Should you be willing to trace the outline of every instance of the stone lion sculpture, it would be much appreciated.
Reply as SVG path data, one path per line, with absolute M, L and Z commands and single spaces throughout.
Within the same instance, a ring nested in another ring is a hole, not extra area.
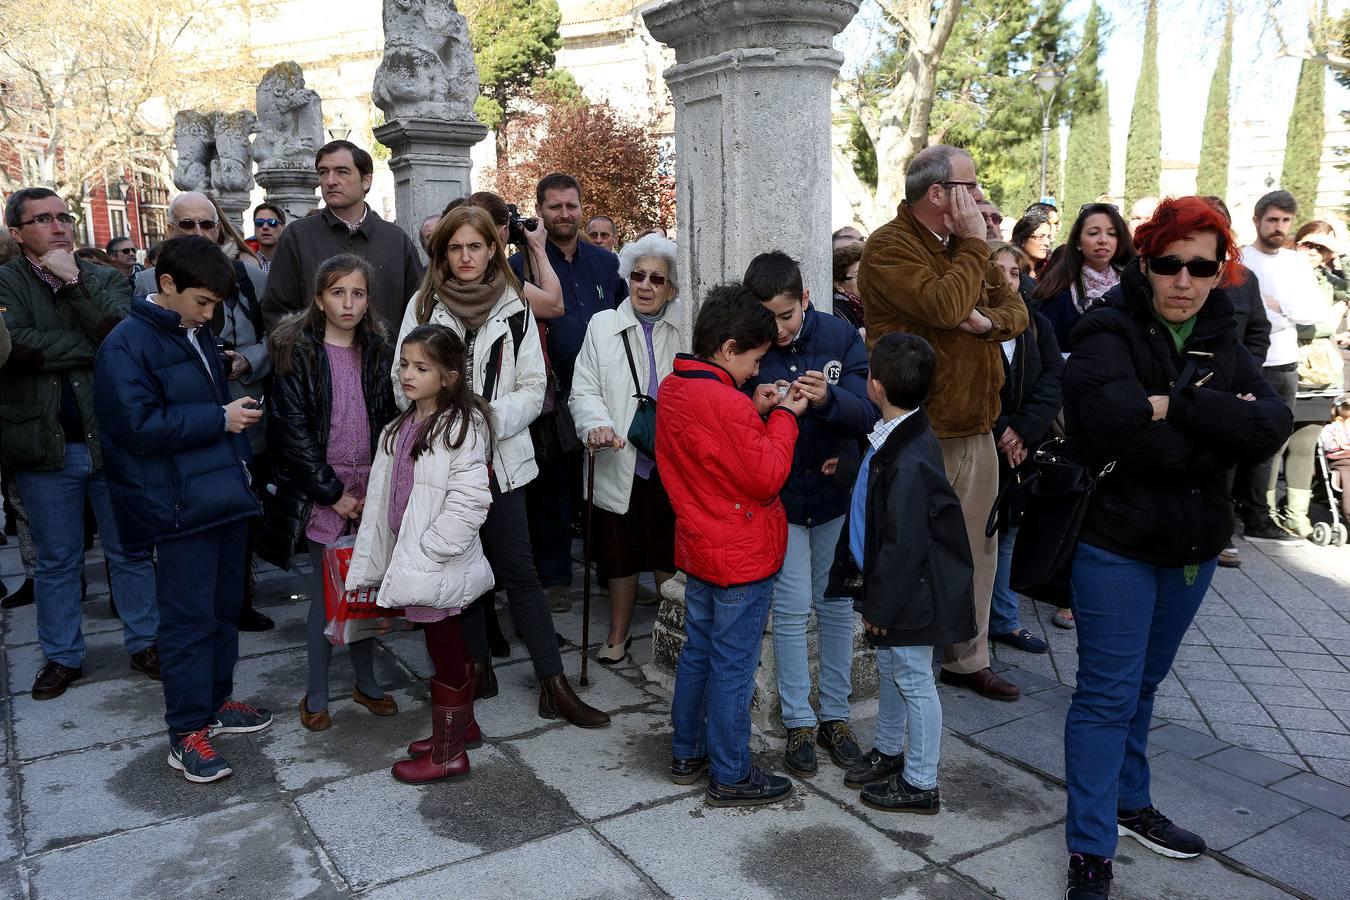
M 323 143 L 323 123 L 321 99 L 317 93 L 306 86 L 302 69 L 296 62 L 288 61 L 276 64 L 264 75 L 256 91 L 257 133 L 253 143 L 252 155 L 259 168 L 285 168 L 312 169 L 315 153 Z
M 476 121 L 472 107 L 480 92 L 466 21 L 458 12 L 453 0 L 384 0 L 383 17 L 385 36 L 384 56 L 374 78 L 373 100 L 389 119 L 400 117 L 418 117 L 457 121 Z
M 211 114 L 215 145 L 215 158 L 210 162 L 211 187 L 216 193 L 247 192 L 253 187 L 252 162 L 250 138 L 256 123 L 254 112 L 243 110 L 229 113 L 219 112 Z
M 174 137 L 177 159 L 173 174 L 173 181 L 176 187 L 183 191 L 208 191 L 211 186 L 211 175 L 210 166 L 214 151 L 213 127 L 210 118 L 205 114 L 190 110 L 176 112 Z

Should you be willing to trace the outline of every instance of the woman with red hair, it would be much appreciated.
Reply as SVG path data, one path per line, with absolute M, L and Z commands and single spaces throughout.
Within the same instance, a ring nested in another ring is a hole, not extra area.
M 1208 203 L 1194 196 L 1164 200 L 1150 221 L 1139 226 L 1134 237 L 1139 256 L 1122 270 L 1120 283 L 1074 327 L 1063 383 L 1068 433 L 1074 455 L 1100 477 L 1083 524 L 1072 571 L 1072 595 L 1078 634 L 1077 684 L 1065 726 L 1068 809 L 1066 828 L 1070 856 L 1067 899 L 1107 898 L 1117 835 L 1130 836 L 1160 855 L 1186 859 L 1204 852 L 1205 842 L 1154 809 L 1150 795 L 1147 743 L 1154 697 L 1209 586 L 1219 552 L 1227 546 L 1233 516 L 1227 481 L 1237 463 L 1260 461 L 1280 447 L 1292 430 L 1292 416 L 1241 342 L 1223 286 L 1235 281 L 1237 251 L 1226 220 Z

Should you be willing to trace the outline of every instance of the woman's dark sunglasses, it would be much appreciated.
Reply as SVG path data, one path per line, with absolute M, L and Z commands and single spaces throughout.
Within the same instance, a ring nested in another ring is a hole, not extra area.
M 1148 258 L 1148 265 L 1149 271 L 1166 276 L 1172 276 L 1178 274 L 1184 267 L 1192 277 L 1201 278 L 1209 278 L 1217 275 L 1222 265 L 1221 261 L 1211 259 L 1199 258 L 1184 261 L 1177 257 L 1169 256 Z
M 649 274 L 637 271 L 631 273 L 630 278 L 634 283 L 639 284 L 649 281 L 653 287 L 660 287 L 666 284 L 667 277 L 657 274 Z

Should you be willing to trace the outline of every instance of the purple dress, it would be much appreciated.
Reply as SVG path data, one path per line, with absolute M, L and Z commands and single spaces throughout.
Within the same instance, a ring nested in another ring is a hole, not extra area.
M 404 420 L 399 432 L 395 455 L 392 461 L 388 509 L 388 524 L 394 536 L 398 536 L 414 483 L 415 462 L 410 453 L 423 423 L 416 423 L 412 415 Z M 426 623 L 437 622 L 459 612 L 431 607 L 411 606 L 404 609 L 405 617 L 409 622 Z
M 345 492 L 358 499 L 365 497 L 372 462 L 368 416 L 362 382 L 362 354 L 359 346 L 343 347 L 327 343 L 323 346 L 328 360 L 331 391 L 331 415 L 325 460 L 333 469 Z M 307 538 L 320 544 L 331 544 L 346 532 L 349 523 L 329 506 L 313 504 L 306 530 Z

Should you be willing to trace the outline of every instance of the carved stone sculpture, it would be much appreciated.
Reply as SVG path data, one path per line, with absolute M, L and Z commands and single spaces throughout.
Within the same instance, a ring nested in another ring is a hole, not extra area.
M 313 169 L 314 154 L 323 144 L 323 123 L 321 99 L 317 93 L 306 86 L 302 69 L 297 63 L 288 61 L 276 64 L 264 75 L 256 91 L 257 135 L 253 143 L 253 159 L 260 169 Z
M 466 20 L 458 13 L 453 0 L 384 0 L 383 17 L 385 36 L 384 56 L 374 78 L 373 100 L 389 120 L 405 117 L 474 122 L 473 105 L 479 93 L 479 83 L 473 59 Z
M 254 129 L 256 120 L 252 111 L 244 110 L 230 113 L 217 112 L 210 115 L 214 134 L 215 156 L 210 165 L 212 189 L 217 195 L 250 191 L 253 185 L 251 147 L 249 139 Z
M 173 178 L 176 187 L 184 191 L 208 191 L 211 186 L 211 173 L 210 166 L 214 151 L 212 122 L 207 115 L 189 110 L 176 112 L 174 138 L 177 155 Z

